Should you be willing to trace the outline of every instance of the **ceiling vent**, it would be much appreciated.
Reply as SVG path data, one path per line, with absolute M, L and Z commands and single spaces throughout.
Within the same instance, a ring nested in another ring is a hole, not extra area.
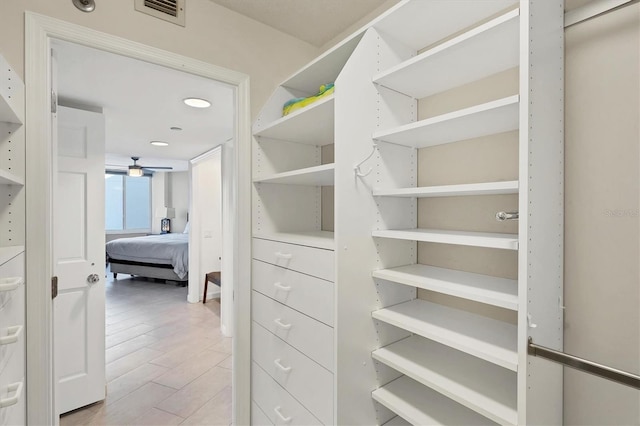
M 178 25 L 185 26 L 185 0 L 135 0 L 135 9 L 138 11 Z

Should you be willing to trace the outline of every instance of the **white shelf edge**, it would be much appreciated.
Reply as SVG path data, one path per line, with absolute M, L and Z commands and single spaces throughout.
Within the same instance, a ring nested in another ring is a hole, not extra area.
M 436 267 L 427 265 L 414 264 L 394 268 L 377 270 L 372 273 L 373 278 L 382 279 L 396 283 L 415 287 L 494 306 L 516 311 L 518 310 L 518 289 L 517 280 L 502 278 L 455 270 Z
M 438 197 L 468 196 L 481 195 L 496 195 L 517 194 L 519 190 L 519 181 L 503 181 L 501 182 L 493 182 L 436 186 L 408 188 L 385 189 L 377 188 L 373 188 L 373 196 L 398 197 L 415 197 L 419 198 Z
M 22 245 L 17 245 L 15 246 L 8 246 L 0 247 L 0 265 L 4 264 L 13 258 L 25 251 L 25 247 Z
M 254 133 L 254 136 L 261 137 L 265 137 L 270 138 L 269 133 L 277 128 L 291 123 L 303 115 L 309 115 L 319 111 L 324 107 L 329 106 L 326 104 L 334 104 L 335 97 L 335 93 L 334 93 L 313 103 L 305 107 L 295 111 L 272 122 L 260 130 Z
M 417 425 L 435 425 L 439 424 L 456 425 L 477 425 L 493 424 L 488 419 L 411 379 L 405 375 L 372 392 L 372 398 L 412 424 Z
M 517 371 L 518 361 L 517 346 L 517 326 L 468 312 L 419 299 L 414 300 L 372 312 L 373 318 L 429 339 L 510 370 Z
M 476 38 L 496 29 L 515 18 L 519 17 L 520 13 L 520 9 L 514 9 L 492 20 L 470 30 L 450 40 L 409 59 L 385 71 L 379 73 L 373 77 L 373 82 L 382 86 L 387 87 L 393 90 L 398 90 L 391 84 L 385 83 L 385 79 L 413 67 L 417 66 L 428 61 L 433 57 L 449 49 L 455 48 L 462 49 L 465 42 L 471 41 Z M 424 95 L 415 96 L 411 93 L 404 93 L 413 97 L 422 98 Z M 517 66 L 518 59 L 516 54 L 515 62 Z
M 463 120 L 480 114 L 487 113 L 506 108 L 514 108 L 516 115 L 519 111 L 519 95 L 513 95 L 508 97 L 473 106 L 401 126 L 394 128 L 373 133 L 372 138 L 379 141 L 395 143 L 419 148 L 438 145 L 467 139 L 466 135 L 459 139 L 440 141 L 425 143 L 405 144 L 393 140 L 393 136 L 405 133 L 414 132 L 438 126 L 449 125 L 454 126 L 457 120 Z M 481 136 L 493 133 L 489 132 L 479 132 L 477 136 Z M 510 130 L 498 130 L 501 132 Z M 473 135 L 469 137 L 477 137 Z
M 469 246 L 513 250 L 518 250 L 518 234 L 512 234 L 493 233 L 473 232 L 451 231 L 428 229 L 408 229 L 404 230 L 374 230 L 371 235 L 374 237 L 437 243 Z
M 0 185 L 15 185 L 24 186 L 24 179 L 12 173 L 2 169 L 0 169 Z
M 374 359 L 398 371 L 466 407 L 494 421 L 504 425 L 517 425 L 517 377 L 516 373 L 488 363 L 456 350 L 415 335 L 377 350 L 371 354 Z
M 267 177 L 254 179 L 254 183 L 265 183 L 284 184 L 299 185 L 322 186 L 330 186 L 334 185 L 334 176 L 335 164 L 333 163 L 322 165 L 275 174 Z
M 290 232 L 255 233 L 252 238 L 256 238 L 293 244 L 334 251 L 335 247 L 334 233 L 330 231 L 306 231 L 295 232 Z

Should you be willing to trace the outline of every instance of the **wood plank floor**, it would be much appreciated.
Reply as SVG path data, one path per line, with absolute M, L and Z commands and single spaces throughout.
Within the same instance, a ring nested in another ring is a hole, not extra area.
M 207 301 L 206 305 L 186 303 L 187 288 L 143 279 L 134 279 L 122 274 L 115 281 L 109 273 L 106 283 L 106 363 L 107 400 L 61 415 L 60 426 L 95 425 L 231 425 L 231 339 L 223 337 L 220 331 L 220 305 L 217 299 Z

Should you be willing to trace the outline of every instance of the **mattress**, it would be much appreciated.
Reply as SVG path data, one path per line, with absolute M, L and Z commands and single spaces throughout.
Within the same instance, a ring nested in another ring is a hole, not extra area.
M 179 233 L 175 234 L 169 233 L 170 234 L 152 235 L 142 237 L 122 238 L 111 241 L 106 244 L 106 251 L 109 258 L 111 259 L 153 264 L 169 264 L 173 266 L 173 270 L 179 278 L 183 278 L 187 276 L 188 270 L 188 241 L 189 235 Z

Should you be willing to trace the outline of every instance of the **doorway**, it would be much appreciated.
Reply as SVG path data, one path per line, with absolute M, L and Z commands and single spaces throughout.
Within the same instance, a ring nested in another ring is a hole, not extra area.
M 233 148 L 232 175 L 237 192 L 231 209 L 235 212 L 233 260 L 234 318 L 234 327 L 237 338 L 234 342 L 234 365 L 248 365 L 248 321 L 237 314 L 246 311 L 249 303 L 248 287 L 239 286 L 238 282 L 248 282 L 250 253 L 249 224 L 250 201 L 249 192 L 249 127 L 248 80 L 247 76 L 187 58 L 47 17 L 27 13 L 26 18 L 26 79 L 28 83 L 27 106 L 27 179 L 30 183 L 27 199 L 27 212 L 38 212 L 27 215 L 27 268 L 30 285 L 27 290 L 28 345 L 42 350 L 27 355 L 27 401 L 30 407 L 30 423 L 56 424 L 52 345 L 54 332 L 52 325 L 51 290 L 48 284 L 51 277 L 51 188 L 52 154 L 49 148 L 50 128 L 49 121 L 51 94 L 49 78 L 49 51 L 52 39 L 59 39 L 142 60 L 159 65 L 188 72 L 232 85 L 236 95 L 236 115 L 235 132 L 237 143 Z M 235 369 L 233 380 L 233 416 L 236 423 L 248 422 L 249 384 L 248 369 Z

